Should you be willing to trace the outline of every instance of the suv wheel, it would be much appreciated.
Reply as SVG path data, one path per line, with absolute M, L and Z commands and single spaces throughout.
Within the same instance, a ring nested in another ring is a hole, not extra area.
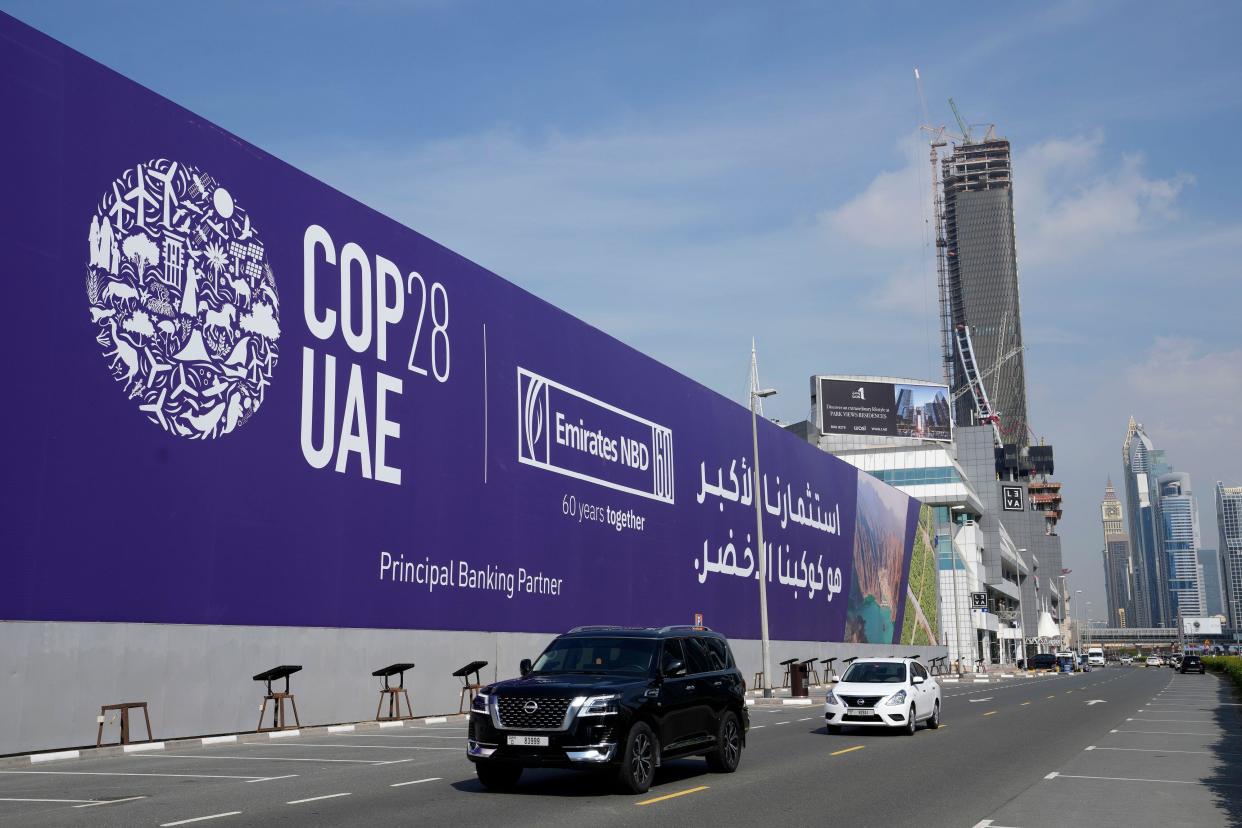
M 721 773 L 731 773 L 735 771 L 740 761 L 742 746 L 742 738 L 740 726 L 736 714 L 730 711 L 723 716 L 718 729 L 717 738 L 717 748 L 706 756 L 708 766 L 711 771 Z
M 940 702 L 936 701 L 934 705 L 932 715 L 927 721 L 927 727 L 930 729 L 937 729 L 940 725 Z
M 510 790 L 516 785 L 522 774 L 522 766 L 482 762 L 476 762 L 475 767 L 477 776 L 481 784 L 490 790 Z
M 914 735 L 917 728 L 917 723 L 915 717 L 915 708 L 912 704 L 908 710 L 907 721 L 903 732 L 907 735 Z
M 650 728 L 644 722 L 636 722 L 631 728 L 626 738 L 618 780 L 623 791 L 636 794 L 645 793 L 649 788 L 654 775 L 656 752 L 655 738 Z

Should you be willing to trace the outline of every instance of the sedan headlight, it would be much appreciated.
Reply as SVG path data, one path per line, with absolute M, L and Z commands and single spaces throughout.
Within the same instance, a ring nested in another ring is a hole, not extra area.
M 607 716 L 619 713 L 619 693 L 575 699 L 575 703 L 580 703 L 579 716 Z
M 479 693 L 473 697 L 471 708 L 473 712 L 483 713 L 487 713 L 490 700 L 489 694 Z
M 837 698 L 832 690 L 829 690 L 826 695 L 825 700 L 826 704 L 836 706 L 840 706 L 841 702 Z
M 905 703 L 907 696 L 906 691 L 903 689 L 894 694 L 886 703 L 889 706 L 897 706 Z

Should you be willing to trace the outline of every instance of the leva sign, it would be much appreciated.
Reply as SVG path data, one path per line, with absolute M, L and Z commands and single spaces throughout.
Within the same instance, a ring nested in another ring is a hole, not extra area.
M 918 503 L 767 423 L 761 423 L 762 480 L 751 474 L 750 419 L 744 409 L 186 111 L 1 14 L 0 105 L 9 126 L 0 135 L 7 164 L 0 219 L 8 313 L 0 336 L 9 359 L 1 421 L 8 440 L 0 514 L 5 563 L 0 619 L 551 631 L 582 623 L 673 624 L 700 611 L 733 636 L 756 637 L 759 556 L 767 555 L 772 634 L 776 638 L 892 642 L 901 630 L 909 555 Z M 754 543 L 756 500 L 766 522 L 764 552 Z

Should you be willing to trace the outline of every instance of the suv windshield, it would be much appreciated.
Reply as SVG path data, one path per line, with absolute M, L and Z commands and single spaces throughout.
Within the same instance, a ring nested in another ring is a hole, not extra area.
M 848 683 L 903 683 L 906 679 L 906 667 L 904 663 L 896 662 L 863 662 L 852 664 L 841 680 Z
M 553 641 L 532 667 L 532 673 L 616 673 L 645 675 L 650 672 L 657 641 L 641 638 L 602 637 L 598 638 L 564 638 Z

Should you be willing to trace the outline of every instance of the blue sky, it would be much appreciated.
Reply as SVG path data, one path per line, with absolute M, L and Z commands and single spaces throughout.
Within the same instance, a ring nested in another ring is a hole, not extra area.
M 928 173 L 912 67 L 921 67 L 933 123 L 952 123 L 945 98 L 952 95 L 971 124 L 992 124 L 1014 143 L 1019 257 L 1031 414 L 1037 433 L 1053 444 L 1068 503 L 1062 529 L 1066 559 L 1098 618 L 1104 613 L 1098 505 L 1107 475 L 1118 476 L 1126 419 L 1135 414 L 1177 468 L 1191 473 L 1199 496 L 1204 544 L 1216 546 L 1212 482 L 1242 483 L 1242 214 L 1240 4 L 1123 3 L 996 4 L 983 15 L 931 4 L 477 2 L 369 0 L 350 2 L 85 3 L 0 0 L 0 8 L 163 94 L 730 397 L 744 400 L 751 336 L 757 338 L 763 382 L 780 390 L 766 412 L 789 422 L 809 415 L 808 376 L 841 371 L 938 378 L 934 261 L 927 245 Z

